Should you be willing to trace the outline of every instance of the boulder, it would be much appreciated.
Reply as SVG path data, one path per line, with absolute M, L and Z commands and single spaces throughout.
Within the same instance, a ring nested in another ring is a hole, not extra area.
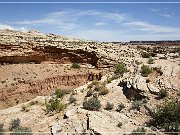
M 160 90 L 156 87 L 151 84 L 147 84 L 148 90 L 149 88 L 150 93 L 158 95 L 156 94 L 158 94 Z

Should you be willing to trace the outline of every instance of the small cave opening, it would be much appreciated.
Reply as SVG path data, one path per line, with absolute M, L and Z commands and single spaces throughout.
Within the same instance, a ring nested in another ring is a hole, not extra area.
M 127 99 L 132 100 L 141 100 L 146 98 L 147 97 L 140 94 L 141 91 L 137 89 L 132 88 L 134 87 L 128 88 L 127 85 L 127 81 L 124 82 L 121 82 L 117 85 L 121 87 L 122 87 L 123 94 L 125 95 Z

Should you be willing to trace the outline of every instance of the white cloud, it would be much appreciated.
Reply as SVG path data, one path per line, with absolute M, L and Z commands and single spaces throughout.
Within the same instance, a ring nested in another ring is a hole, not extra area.
M 164 26 L 156 25 L 141 21 L 133 21 L 135 22 L 131 22 L 125 23 L 123 24 L 129 26 L 135 30 L 146 31 L 148 31 L 154 33 L 173 33 L 180 32 L 180 29 L 179 28 Z
M 103 26 L 107 24 L 103 22 L 102 22 L 97 22 L 93 24 L 96 26 Z
M 112 40 L 116 41 L 121 40 L 136 40 L 135 38 L 141 40 L 145 39 L 149 40 L 151 37 L 156 38 L 162 39 L 164 37 L 176 37 L 180 35 L 180 28 L 178 28 L 167 26 L 163 26 L 146 22 L 145 21 L 137 20 L 128 14 L 122 13 L 107 12 L 94 10 L 62 10 L 64 11 L 59 11 L 50 13 L 41 18 L 36 19 L 32 20 L 20 20 L 14 23 L 16 24 L 16 25 L 21 27 L 23 26 L 36 28 L 39 30 L 38 28 L 42 28 L 41 30 L 48 32 L 54 33 L 60 33 L 69 36 L 69 35 L 80 38 L 91 39 L 105 41 Z M 154 12 L 159 12 L 159 9 L 150 9 Z M 141 32 L 146 32 L 146 34 L 140 34 L 140 36 L 137 35 Z M 100 28 L 102 29 L 97 29 L 97 26 L 105 26 Z M 107 24 L 111 24 L 112 25 L 107 25 Z M 88 23 L 88 19 L 90 20 Z
M 150 8 L 152 9 L 148 9 L 153 12 L 158 12 L 160 10 L 157 8 Z
M 0 24 L 0 29 L 5 29 L 16 30 L 14 28 L 8 25 Z
M 4 29 L 15 30 L 25 32 L 29 31 L 28 30 L 28 28 L 22 27 L 13 27 L 9 25 L 4 24 L 0 24 L 0 29 Z
M 53 25 L 58 28 L 61 29 L 66 30 L 70 30 L 77 29 L 83 26 L 79 25 L 82 24 L 81 21 L 87 21 L 82 17 L 87 17 L 87 16 L 91 17 L 95 17 L 100 19 L 107 20 L 115 21 L 116 23 L 120 23 L 127 19 L 128 17 L 128 15 L 126 14 L 114 13 L 97 11 L 95 10 L 85 10 L 87 11 L 81 10 L 65 10 L 63 11 L 53 12 L 46 15 L 45 16 L 44 18 L 40 18 L 35 20 L 23 20 L 15 22 L 15 24 L 20 25 L 29 25 L 33 26 L 38 25 Z M 94 23 L 94 25 L 99 26 L 105 25 L 105 22 L 97 22 L 99 23 Z
M 159 14 L 160 16 L 168 18 L 172 18 L 174 17 L 170 14 Z

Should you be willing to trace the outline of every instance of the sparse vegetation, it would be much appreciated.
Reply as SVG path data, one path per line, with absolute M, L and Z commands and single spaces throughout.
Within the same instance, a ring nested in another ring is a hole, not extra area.
M 161 68 L 156 67 L 152 69 L 157 72 L 160 76 L 163 75 L 163 72 Z
M 45 100 L 46 111 L 49 113 L 49 112 L 53 112 L 54 111 L 59 112 L 63 111 L 66 107 L 66 105 L 62 103 L 59 99 L 55 98 L 56 99 L 50 99 L 48 102 Z
M 137 60 L 135 60 L 135 63 L 138 65 L 142 64 L 142 62 L 140 62 Z
M 150 83 L 150 79 L 146 79 L 146 83 Z
M 86 97 L 89 97 L 93 95 L 93 90 L 92 91 L 91 89 L 87 92 Z
M 141 106 L 143 106 L 146 102 L 147 104 L 147 100 L 136 100 L 132 102 L 132 106 L 131 109 L 135 109 L 139 111 L 140 111 Z
M 160 99 L 164 98 L 168 96 L 168 93 L 166 89 L 161 89 L 159 92 L 158 96 Z
M 141 74 L 143 77 L 147 77 L 151 72 L 152 74 L 152 71 L 150 67 L 145 65 L 142 65 L 141 68 Z
M 21 105 L 22 111 L 28 112 L 29 111 L 26 105 L 22 105 L 22 107 Z
M 69 103 L 71 104 L 76 102 L 78 100 L 73 96 L 71 95 L 69 99 Z
M 125 105 L 121 103 L 122 104 L 119 104 L 116 110 L 118 112 L 120 112 L 124 107 L 125 109 Z
M 151 56 L 151 54 L 147 52 L 142 52 L 141 54 L 143 58 L 150 58 Z
M 87 100 L 86 99 L 83 103 L 83 108 L 88 110 L 95 111 L 99 110 L 101 106 L 100 101 L 99 102 L 98 98 L 93 98 L 95 97 L 91 98 Z
M 0 125 L 0 135 L 1 135 L 5 134 L 3 133 L 4 131 L 3 126 L 5 125 L 1 124 Z
M 133 135 L 146 135 L 146 129 L 143 127 L 140 128 L 139 126 L 137 129 L 133 130 L 134 131 L 130 134 Z
M 126 71 L 127 73 L 127 69 L 124 63 L 120 62 L 122 63 L 117 64 L 115 67 L 115 72 L 114 73 L 119 75 L 123 75 Z
M 63 90 L 57 89 L 55 92 L 56 98 L 61 98 L 65 95 L 70 93 L 70 91 L 68 90 Z
M 114 106 L 114 104 L 112 103 L 107 102 L 105 109 L 108 110 L 112 110 Z
M 86 87 L 89 89 L 93 88 L 94 84 L 96 86 L 100 84 L 97 80 L 93 80 L 92 83 L 91 83 Z
M 37 104 L 38 103 L 37 99 L 36 101 L 33 100 L 29 102 L 30 107 L 31 106 Z
M 81 68 L 79 64 L 77 63 L 73 63 L 71 66 L 71 68 L 78 69 L 80 69 Z
M 165 100 L 165 102 L 161 105 L 157 106 L 157 108 L 153 115 L 152 116 L 153 120 L 151 122 L 152 125 L 159 128 L 163 128 L 166 132 L 180 132 L 180 112 L 179 114 L 180 110 L 180 101 L 173 99 L 167 99 L 169 100 Z
M 122 127 L 122 122 L 119 122 L 117 126 L 120 128 Z
M 99 95 L 106 95 L 110 92 L 109 91 L 105 86 L 99 86 L 98 88 L 99 90 L 98 91 Z
M 10 125 L 9 130 L 12 131 L 18 127 L 20 126 L 20 119 L 18 118 L 16 119 L 11 120 L 11 121 Z
M 153 64 L 154 63 L 154 59 L 151 57 L 149 58 L 147 63 L 149 64 Z
M 12 133 L 9 134 L 11 135 L 32 135 L 31 129 L 30 129 L 26 127 L 19 127 L 15 128 L 12 132 Z

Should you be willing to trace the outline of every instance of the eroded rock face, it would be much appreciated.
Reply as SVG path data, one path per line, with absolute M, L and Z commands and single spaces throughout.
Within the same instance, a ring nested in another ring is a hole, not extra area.
M 100 80 L 102 76 L 102 73 L 94 73 L 90 72 L 92 73 L 82 74 L 68 75 L 58 76 L 50 78 L 48 78 L 42 81 L 29 82 L 25 82 L 21 83 L 20 84 L 8 89 L 6 88 L 2 89 L 0 92 L 0 108 L 11 106 L 13 106 L 19 103 L 26 102 L 33 98 L 34 98 L 37 96 L 47 96 L 52 94 L 57 88 L 63 89 L 73 89 L 87 83 L 87 81 L 98 80 Z
M 118 46 L 113 44 L 82 40 L 67 38 L 63 36 L 51 34 L 47 35 L 41 33 L 27 32 L 22 32 L 7 30 L 0 30 L 0 36 L 1 40 L 0 41 L 0 63 L 28 63 L 32 62 L 39 63 L 47 61 L 59 63 L 87 63 L 92 65 L 96 67 L 111 67 L 119 61 L 119 57 L 140 57 L 139 53 L 136 49 L 129 46 Z

